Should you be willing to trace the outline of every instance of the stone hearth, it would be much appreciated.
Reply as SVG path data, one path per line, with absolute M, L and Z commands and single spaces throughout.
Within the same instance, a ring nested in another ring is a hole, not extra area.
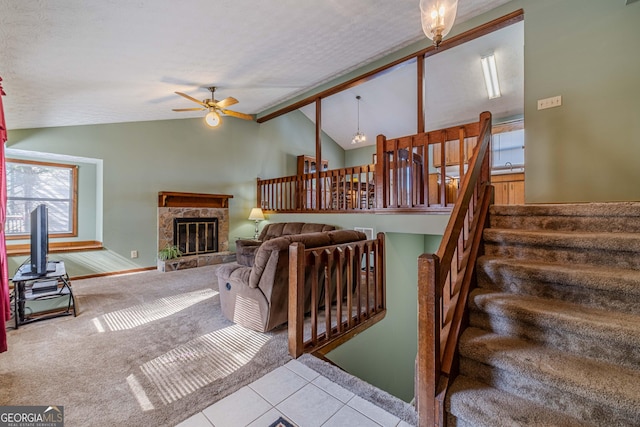
M 235 261 L 235 253 L 229 252 L 229 218 L 228 199 L 234 197 L 230 195 L 224 195 L 192 193 L 160 192 L 158 200 L 158 250 L 174 243 L 174 218 L 218 218 L 218 252 L 213 252 L 187 256 L 165 261 L 158 260 L 158 270 L 163 271 L 172 271 Z

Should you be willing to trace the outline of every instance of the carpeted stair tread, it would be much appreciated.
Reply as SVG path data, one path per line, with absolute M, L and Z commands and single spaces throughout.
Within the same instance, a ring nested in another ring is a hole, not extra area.
M 492 206 L 490 212 L 490 226 L 495 228 L 561 230 L 568 231 L 595 231 L 616 233 L 621 232 L 640 232 L 640 203 L 634 202 L 616 203 L 549 204 L 541 205 L 512 205 Z
M 523 381 L 529 380 L 558 390 L 565 398 L 569 395 L 579 396 L 598 405 L 608 407 L 621 414 L 627 419 L 640 422 L 640 371 L 626 368 L 554 350 L 532 342 L 512 337 L 498 335 L 475 328 L 468 328 L 463 334 L 460 341 L 460 357 L 471 359 L 514 376 Z
M 620 202 L 618 203 L 587 203 L 565 204 L 537 204 L 515 205 L 495 205 L 491 206 L 490 211 L 491 215 L 515 216 L 558 216 L 581 217 L 619 217 L 640 218 L 640 202 Z
M 540 231 L 505 229 L 490 228 L 485 230 L 483 236 L 486 243 L 508 244 L 538 246 L 548 246 L 581 249 L 594 249 L 616 251 L 640 251 L 640 233 L 618 233 L 584 232 Z
M 583 427 L 585 423 L 576 419 L 538 404 L 492 387 L 488 385 L 465 376 L 459 375 L 450 387 L 446 404 L 449 412 L 463 422 L 459 424 L 479 427 L 512 426 L 533 427 L 546 426 Z
M 602 343 L 614 343 L 634 345 L 640 347 L 640 315 L 608 311 L 586 307 L 582 305 L 556 300 L 476 289 L 471 293 L 470 300 L 472 306 L 491 315 L 514 318 L 541 328 L 556 328 L 592 338 Z
M 568 286 L 581 287 L 597 290 L 611 291 L 640 296 L 640 271 L 632 269 L 616 268 L 610 268 L 603 266 L 597 266 L 585 264 L 571 265 L 533 261 L 492 256 L 483 256 L 478 259 L 478 270 L 483 271 L 490 271 L 503 270 L 505 278 L 516 278 L 537 281 L 552 282 Z

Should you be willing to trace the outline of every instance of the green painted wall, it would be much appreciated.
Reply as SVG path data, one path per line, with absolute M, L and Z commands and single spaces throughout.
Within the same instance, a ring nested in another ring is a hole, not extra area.
M 525 11 L 525 167 L 525 199 L 527 203 L 622 201 L 640 200 L 640 188 L 636 184 L 640 178 L 640 169 L 635 164 L 640 152 L 640 86 L 638 79 L 640 72 L 640 56 L 636 54 L 640 40 L 640 2 L 626 6 L 624 1 L 578 0 L 515 0 L 462 25 L 472 27 L 520 8 Z M 563 106 L 556 108 L 537 111 L 537 100 L 561 94 Z
M 387 313 L 384 320 L 371 327 L 328 354 L 327 357 L 346 371 L 408 402 L 413 398 L 414 372 L 414 365 L 417 352 L 417 257 L 424 252 L 424 240 L 422 235 L 386 233 L 387 295 Z
M 268 178 L 282 176 L 283 171 L 295 175 L 295 155 L 315 152 L 314 126 L 302 113 L 294 112 L 263 125 L 227 117 L 220 128 L 213 130 L 207 127 L 201 119 L 187 119 L 9 131 L 7 148 L 101 159 L 103 210 L 88 217 L 87 221 L 102 221 L 103 245 L 118 256 L 129 260 L 130 250 L 138 250 L 139 258 L 130 261 L 136 267 L 154 266 L 157 249 L 157 195 L 159 191 L 175 191 L 231 194 L 235 196 L 230 201 L 230 237 L 233 245 L 233 237 L 253 234 L 253 225 L 247 219 L 250 210 L 256 203 L 255 181 L 257 177 Z M 323 156 L 339 168 L 345 163 L 343 149 L 325 136 L 323 140 Z M 100 179 L 95 179 L 86 186 L 99 186 Z
M 345 167 L 358 166 L 369 164 L 373 163 L 373 155 L 376 151 L 376 145 L 371 145 L 355 149 L 345 150 Z
M 328 354 L 328 358 L 348 372 L 408 402 L 413 398 L 414 388 L 414 363 L 417 352 L 417 257 L 425 252 L 432 253 L 437 252 L 449 215 L 426 215 L 316 214 L 278 214 L 268 216 L 268 222 L 311 222 L 332 224 L 341 228 L 350 229 L 357 227 L 373 228 L 375 233 L 384 231 L 386 239 L 387 316 L 383 320 Z

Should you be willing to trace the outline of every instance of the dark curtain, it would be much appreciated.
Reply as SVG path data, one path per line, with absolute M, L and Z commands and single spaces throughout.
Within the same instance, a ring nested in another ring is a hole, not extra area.
M 4 115 L 2 96 L 6 95 L 2 88 L 2 79 L 0 76 L 0 352 L 7 352 L 7 341 L 5 324 L 10 318 L 10 310 L 11 312 L 8 279 L 6 243 L 4 232 L 5 228 L 7 195 L 6 190 L 6 169 L 4 149 L 4 144 L 7 139 L 7 130 Z

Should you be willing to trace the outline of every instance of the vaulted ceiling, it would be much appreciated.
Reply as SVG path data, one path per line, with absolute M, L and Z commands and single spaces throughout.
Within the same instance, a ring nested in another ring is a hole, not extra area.
M 296 0 L 181 0 L 106 0 L 95 2 L 80 0 L 0 0 L 0 73 L 7 96 L 3 98 L 8 129 L 31 128 L 200 117 L 202 112 L 176 113 L 171 108 L 186 108 L 194 105 L 172 93 L 180 90 L 200 100 L 209 97 L 206 87 L 216 85 L 218 99 L 233 95 L 240 101 L 233 109 L 254 115 L 422 38 L 418 0 L 364 0 L 307 2 Z M 460 0 L 457 23 L 462 22 L 509 0 Z M 386 100 L 375 101 L 385 106 Z

